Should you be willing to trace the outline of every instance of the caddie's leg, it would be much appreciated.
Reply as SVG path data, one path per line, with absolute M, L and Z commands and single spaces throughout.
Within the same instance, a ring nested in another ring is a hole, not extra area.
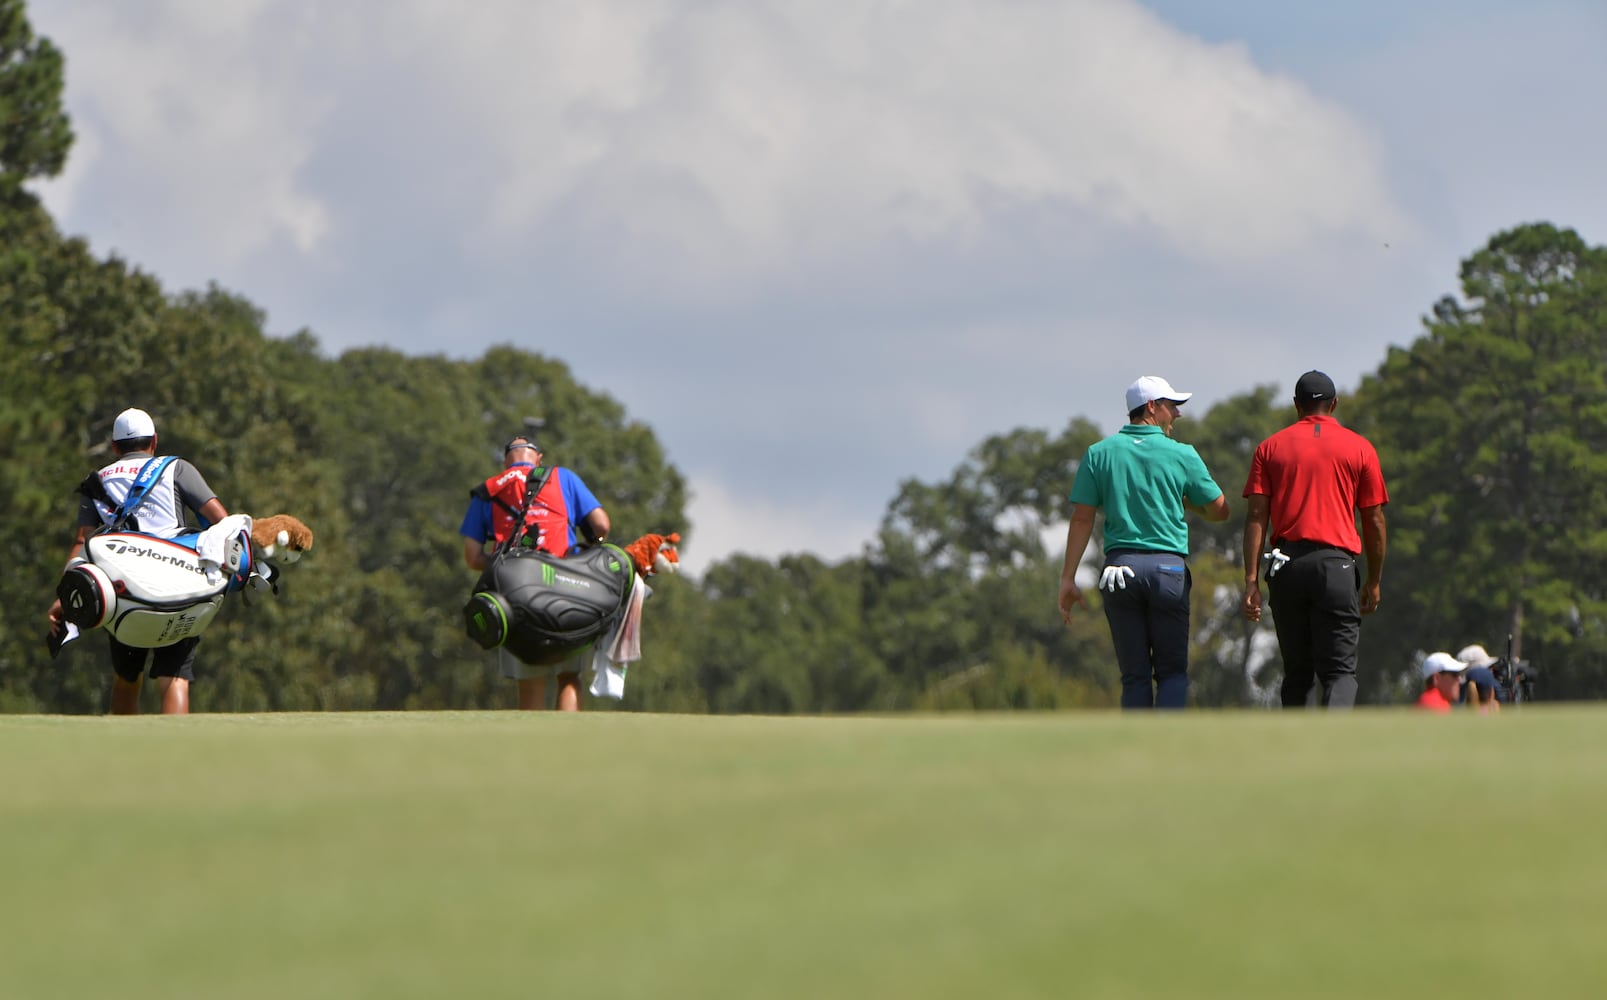
M 553 706 L 557 711 L 581 711 L 582 682 L 581 678 L 591 668 L 595 645 L 587 645 L 564 660 L 553 671 L 558 682 Z
M 194 681 L 193 665 L 199 641 L 199 637 L 191 637 L 169 646 L 153 649 L 149 675 L 158 682 L 161 699 L 161 714 L 189 714 L 189 686 Z
M 139 702 L 141 687 L 139 679 L 132 682 L 114 676 L 110 704 L 110 715 L 138 715 L 140 710 Z
M 580 695 L 581 681 L 579 673 L 565 672 L 557 675 L 558 688 L 555 708 L 559 711 L 575 712 L 580 710 Z
M 148 664 L 153 654 L 153 650 L 127 646 L 108 635 L 109 653 L 114 673 L 109 712 L 114 715 L 139 715 L 141 683 Z
M 520 678 L 517 682 L 518 690 L 519 709 L 523 711 L 539 711 L 545 709 L 547 680 L 545 676 Z
M 499 671 L 503 677 L 515 681 L 517 686 L 518 709 L 522 711 L 538 711 L 545 708 L 547 672 L 545 668 L 533 667 L 522 662 L 505 648 L 498 648 L 497 653 Z
M 189 714 L 188 681 L 177 677 L 163 677 L 158 679 L 159 690 L 161 694 L 161 713 L 165 715 L 169 714 L 184 715 Z

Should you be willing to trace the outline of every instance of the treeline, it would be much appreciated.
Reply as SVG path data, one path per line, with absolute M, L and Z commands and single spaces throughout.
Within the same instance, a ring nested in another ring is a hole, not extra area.
M 513 689 L 462 633 L 459 611 L 471 584 L 457 532 L 470 485 L 497 470 L 499 444 L 534 416 L 551 458 L 578 470 L 608 507 L 618 540 L 675 529 L 697 545 L 685 509 L 688 486 L 653 433 L 612 398 L 579 385 L 538 339 L 466 360 L 366 348 L 328 357 L 310 332 L 270 337 L 259 308 L 221 288 L 171 294 L 153 277 L 61 234 L 23 182 L 60 171 L 72 134 L 60 107 L 60 55 L 29 31 L 18 0 L 0 2 L 0 165 L 0 629 L 0 712 L 102 712 L 110 683 L 102 638 L 92 635 L 52 662 L 43 643 L 45 613 L 73 532 L 74 485 L 106 460 L 110 420 L 124 406 L 141 405 L 157 418 L 163 451 L 190 457 L 233 511 L 297 514 L 318 532 L 315 552 L 288 572 L 282 595 L 231 601 L 204 640 L 192 705 L 201 712 L 509 707 Z M 1510 633 L 1547 699 L 1607 695 L 1607 500 L 1607 251 L 1546 223 L 1498 234 L 1462 264 L 1458 293 L 1435 304 L 1416 343 L 1393 350 L 1341 405 L 1337 416 L 1376 441 L 1392 495 L 1382 609 L 1362 627 L 1362 700 L 1402 701 L 1418 654 L 1477 641 L 1499 652 Z M 1098 427 L 1079 416 L 1057 432 L 1026 427 L 983 439 L 944 482 L 904 482 L 862 555 L 831 564 L 804 553 L 769 561 L 739 555 L 714 564 L 699 578 L 659 578 L 644 618 L 644 660 L 629 672 L 625 710 L 779 713 L 1113 706 L 1119 689 L 1107 629 L 1096 612 L 1063 626 L 1054 607 L 1072 477 Z M 1193 702 L 1204 707 L 1265 703 L 1280 675 L 1270 628 L 1239 618 L 1243 478 L 1255 444 L 1293 418 L 1289 402 L 1266 385 L 1225 401 L 1195 400 L 1177 434 L 1197 446 L 1235 506 L 1227 524 L 1192 523 L 1194 593 Z
M 73 485 L 104 460 L 111 416 L 129 404 L 157 415 L 164 450 L 192 457 L 233 510 L 296 513 L 318 531 L 315 553 L 289 571 L 282 596 L 231 602 L 204 642 L 197 710 L 425 709 L 507 706 L 513 692 L 462 634 L 459 611 L 470 585 L 457 532 L 469 485 L 498 469 L 498 444 L 528 417 L 540 417 L 550 454 L 579 471 L 607 503 L 620 538 L 678 529 L 697 544 L 685 514 L 686 484 L 653 434 L 610 398 L 577 385 L 561 362 L 507 345 L 468 361 L 365 348 L 326 358 L 310 334 L 270 337 L 253 305 L 220 289 L 166 296 L 155 279 L 59 236 L 38 206 L 14 194 L 1 217 L 0 322 L 7 362 L 0 380 L 0 545 L 9 571 L 0 575 L 0 708 L 11 711 L 100 712 L 110 679 L 95 635 L 52 662 L 42 644 L 44 613 L 72 532 Z M 1401 701 L 1420 652 L 1478 641 L 1500 652 L 1509 633 L 1535 669 L 1541 698 L 1595 698 L 1607 694 L 1607 503 L 1607 252 L 1546 224 L 1500 234 L 1463 264 L 1461 296 L 1437 303 L 1418 342 L 1396 350 L 1340 404 L 1339 416 L 1377 442 L 1392 493 L 1383 607 L 1363 625 L 1362 700 Z M 984 439 L 944 482 L 904 482 L 863 555 L 831 564 L 804 553 L 769 561 L 741 555 L 712 564 L 700 579 L 660 578 L 645 615 L 645 660 L 631 671 L 624 709 L 762 713 L 1033 708 L 1113 705 L 1118 692 L 1108 634 L 1097 613 L 1063 627 L 1053 609 L 1070 480 L 1099 428 L 1078 417 L 1058 433 L 1023 428 Z M 1269 628 L 1238 617 L 1242 502 L 1222 526 L 1194 522 L 1194 703 L 1207 707 L 1264 703 L 1280 673 Z M 1292 418 L 1289 404 L 1268 385 L 1200 409 L 1178 426 L 1235 499 L 1255 444 Z

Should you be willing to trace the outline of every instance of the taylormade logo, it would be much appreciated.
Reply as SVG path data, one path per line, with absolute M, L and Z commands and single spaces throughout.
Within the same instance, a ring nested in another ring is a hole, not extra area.
M 115 555 L 124 555 L 139 556 L 187 570 L 199 575 L 205 575 L 197 561 L 167 552 L 120 542 L 113 542 L 108 545 L 108 549 Z

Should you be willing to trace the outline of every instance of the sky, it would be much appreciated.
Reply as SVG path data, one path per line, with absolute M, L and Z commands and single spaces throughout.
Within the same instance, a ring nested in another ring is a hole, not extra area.
M 902 482 L 944 480 L 985 437 L 1029 426 L 1057 433 L 1078 416 L 1119 428 L 1126 384 L 1152 373 L 1195 395 L 1194 409 L 1320 367 L 1346 390 L 1421 332 L 1421 316 L 1456 287 L 1457 265 L 1499 231 L 1537 220 L 1573 228 L 1594 245 L 1607 241 L 1607 137 L 1596 106 L 1607 89 L 1607 5 L 1595 0 L 1298 3 L 1270 0 L 474 0 L 29 0 L 32 25 L 66 53 L 66 101 L 78 137 L 63 176 L 35 186 L 63 230 L 158 277 L 170 292 L 219 284 L 266 310 L 271 335 L 310 331 L 329 355 L 370 344 L 467 359 L 505 343 L 565 361 L 582 384 L 614 397 L 651 429 L 690 484 L 689 522 L 684 530 L 683 564 L 694 573 L 733 553 L 860 555 Z M 1233 496 L 1245 470 L 1212 470 Z M 606 506 L 606 470 L 589 482 Z

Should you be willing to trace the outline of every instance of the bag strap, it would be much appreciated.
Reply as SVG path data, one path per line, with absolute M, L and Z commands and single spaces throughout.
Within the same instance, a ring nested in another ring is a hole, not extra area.
M 499 499 L 495 501 L 514 514 L 514 525 L 509 537 L 496 547 L 492 554 L 493 558 L 518 545 L 528 532 L 527 515 L 534 498 L 545 486 L 548 480 L 556 470 L 556 465 L 546 468 L 536 484 L 532 489 L 528 475 L 525 481 L 526 491 L 520 508 L 516 511 L 509 505 Z
M 134 480 L 122 502 L 112 514 L 112 519 L 102 531 L 121 531 L 134 515 L 150 498 L 150 490 L 168 467 L 177 457 L 169 455 L 147 459 Z

